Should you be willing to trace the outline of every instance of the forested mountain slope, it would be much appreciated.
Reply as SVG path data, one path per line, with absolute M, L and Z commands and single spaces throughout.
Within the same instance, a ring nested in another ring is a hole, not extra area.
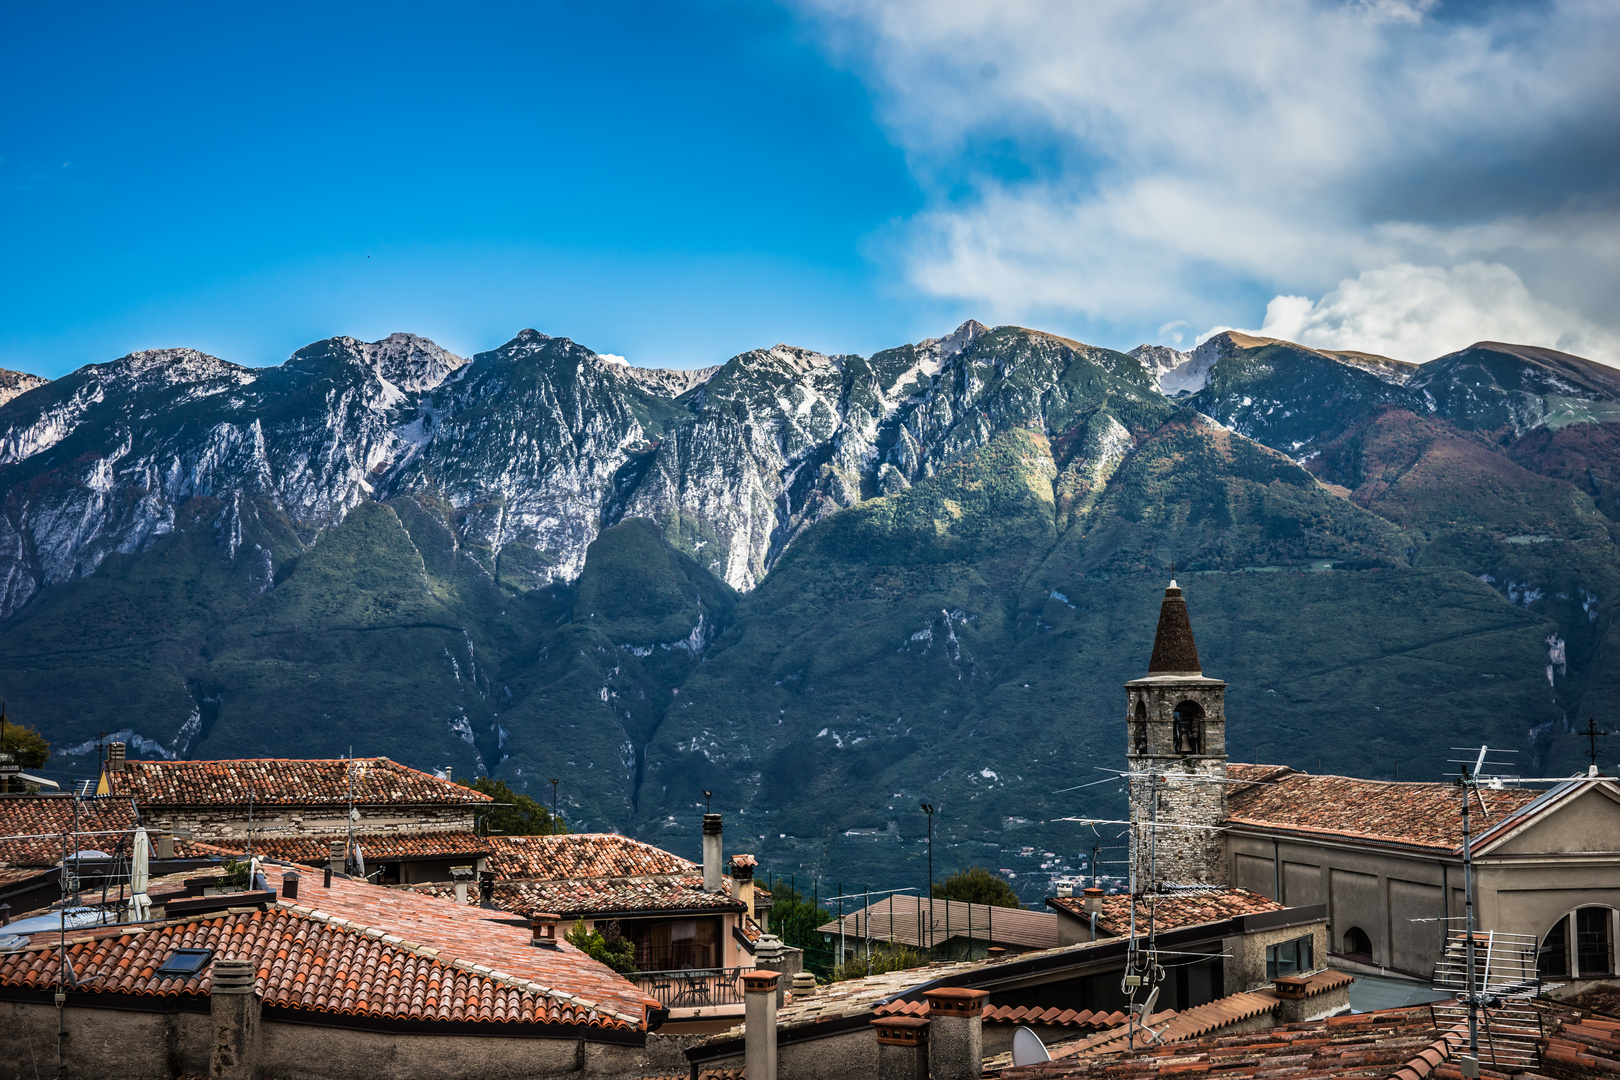
M 1054 796 L 1122 760 L 1121 683 L 1145 670 L 1157 601 L 1173 562 L 1186 590 L 1207 672 L 1228 680 L 1233 755 L 1376 776 L 1439 776 L 1454 744 L 1501 744 L 1537 770 L 1571 770 L 1581 762 L 1571 729 L 1610 698 L 1620 671 L 1609 620 L 1620 577 L 1614 529 L 1620 481 L 1620 381 L 1608 368 L 1551 351 L 1485 342 L 1423 366 L 1225 333 L 1187 354 L 1151 347 L 1124 354 L 1021 328 L 966 323 L 951 335 L 858 358 L 775 345 L 699 373 L 642 371 L 532 330 L 467 361 L 415 336 L 317 342 L 274 369 L 249 369 L 184 349 L 137 354 L 28 387 L 0 406 L 0 682 L 11 716 L 43 727 L 57 747 L 56 776 L 82 773 L 99 733 L 120 733 L 150 757 L 381 753 L 420 767 L 489 772 L 536 794 L 555 776 L 573 821 L 696 848 L 694 808 L 706 788 L 766 859 L 888 881 L 921 855 L 919 799 L 935 803 L 956 856 L 1005 865 L 1006 849 L 1089 850 L 1062 816 L 1115 811 L 1112 784 Z

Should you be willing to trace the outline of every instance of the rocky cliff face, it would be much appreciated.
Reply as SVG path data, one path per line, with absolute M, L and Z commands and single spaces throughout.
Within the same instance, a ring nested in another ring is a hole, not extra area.
M 657 835 L 707 789 L 781 823 L 760 825 L 805 861 L 826 858 L 823 830 L 889 831 L 867 791 L 956 801 L 985 830 L 1028 816 L 1015 778 L 1062 788 L 1066 769 L 1111 747 L 1118 681 L 1140 673 L 1132 635 L 1151 635 L 1153 597 L 1173 560 L 1213 599 L 1206 634 L 1279 761 L 1318 728 L 1377 741 L 1383 710 L 1421 683 L 1435 746 L 1489 714 L 1530 729 L 1530 753 L 1562 755 L 1562 724 L 1608 687 L 1608 598 L 1620 592 L 1620 559 L 1612 542 L 1620 382 L 1608 369 L 1550 351 L 1486 343 L 1420 367 L 1227 332 L 1186 353 L 1146 346 L 1130 356 L 1033 330 L 966 323 L 950 334 L 860 358 L 776 345 L 694 372 L 642 370 L 533 330 L 466 360 L 412 335 L 316 342 L 273 369 L 248 369 L 186 349 L 138 353 L 28 389 L 0 406 L 0 675 L 13 711 L 58 732 L 67 769 L 112 730 L 151 755 L 332 754 L 363 745 L 420 766 L 493 771 L 521 790 L 560 775 L 574 820 Z

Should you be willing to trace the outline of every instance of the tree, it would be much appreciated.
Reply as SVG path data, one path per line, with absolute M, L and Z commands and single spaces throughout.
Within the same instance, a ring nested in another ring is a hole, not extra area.
M 12 753 L 15 757 L 12 763 L 27 768 L 36 768 L 46 765 L 50 756 L 50 745 L 38 732 L 29 727 L 6 720 L 0 727 L 0 750 Z
M 783 880 L 776 882 L 772 892 L 772 904 L 769 910 L 770 931 L 790 946 L 820 951 L 825 947 L 816 928 L 834 919 L 833 913 L 827 909 L 814 905 Z
M 515 792 L 502 782 L 488 777 L 480 777 L 471 781 L 463 779 L 459 783 L 490 796 L 497 805 L 478 811 L 476 815 L 475 828 L 481 835 L 533 835 L 566 834 L 569 830 L 560 814 L 554 819 L 550 811 L 529 796 Z
M 983 867 L 973 867 L 954 874 L 935 884 L 931 895 L 936 898 L 994 906 L 1017 908 L 1021 905 L 1016 893 L 1008 882 Z
M 636 970 L 633 942 L 623 937 L 618 923 L 614 920 L 605 924 L 606 933 L 588 928 L 582 918 L 564 935 L 567 942 L 593 958 L 622 974 L 634 974 Z

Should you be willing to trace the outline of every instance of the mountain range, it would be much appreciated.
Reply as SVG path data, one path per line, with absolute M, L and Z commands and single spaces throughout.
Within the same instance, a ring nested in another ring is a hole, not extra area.
M 1206 672 L 1228 681 L 1231 756 L 1371 777 L 1438 778 L 1460 745 L 1517 751 L 1525 775 L 1569 771 L 1587 763 L 1575 727 L 1608 711 L 1620 662 L 1608 633 L 1620 579 L 1620 372 L 1555 351 L 1487 341 L 1421 365 L 1225 332 L 1186 352 L 1146 345 L 1125 354 L 1034 330 L 966 323 L 948 335 L 860 357 L 775 345 L 696 371 L 643 370 L 533 329 L 467 360 L 411 334 L 315 342 L 275 368 L 248 368 L 184 348 L 136 353 L 53 380 L 0 372 L 0 689 L 12 718 L 38 726 L 54 743 L 53 776 L 84 775 L 102 735 L 125 738 L 135 756 L 200 757 L 384 754 L 420 768 L 491 774 L 542 799 L 556 789 L 569 820 L 695 851 L 698 806 L 726 810 L 729 838 L 773 867 L 897 885 L 923 873 L 923 800 L 939 806 L 940 863 L 1010 868 L 1033 898 L 1049 875 L 1112 840 L 1063 817 L 1119 815 L 1122 798 L 1103 771 L 1123 763 L 1122 682 L 1145 671 L 1160 591 L 1173 573 L 1185 588 Z

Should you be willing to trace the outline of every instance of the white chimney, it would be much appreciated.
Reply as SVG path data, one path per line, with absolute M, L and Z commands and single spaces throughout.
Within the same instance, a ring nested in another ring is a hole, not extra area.
M 722 816 L 718 814 L 705 814 L 703 818 L 703 863 L 704 891 L 712 893 L 721 892 L 723 888 L 722 875 Z

